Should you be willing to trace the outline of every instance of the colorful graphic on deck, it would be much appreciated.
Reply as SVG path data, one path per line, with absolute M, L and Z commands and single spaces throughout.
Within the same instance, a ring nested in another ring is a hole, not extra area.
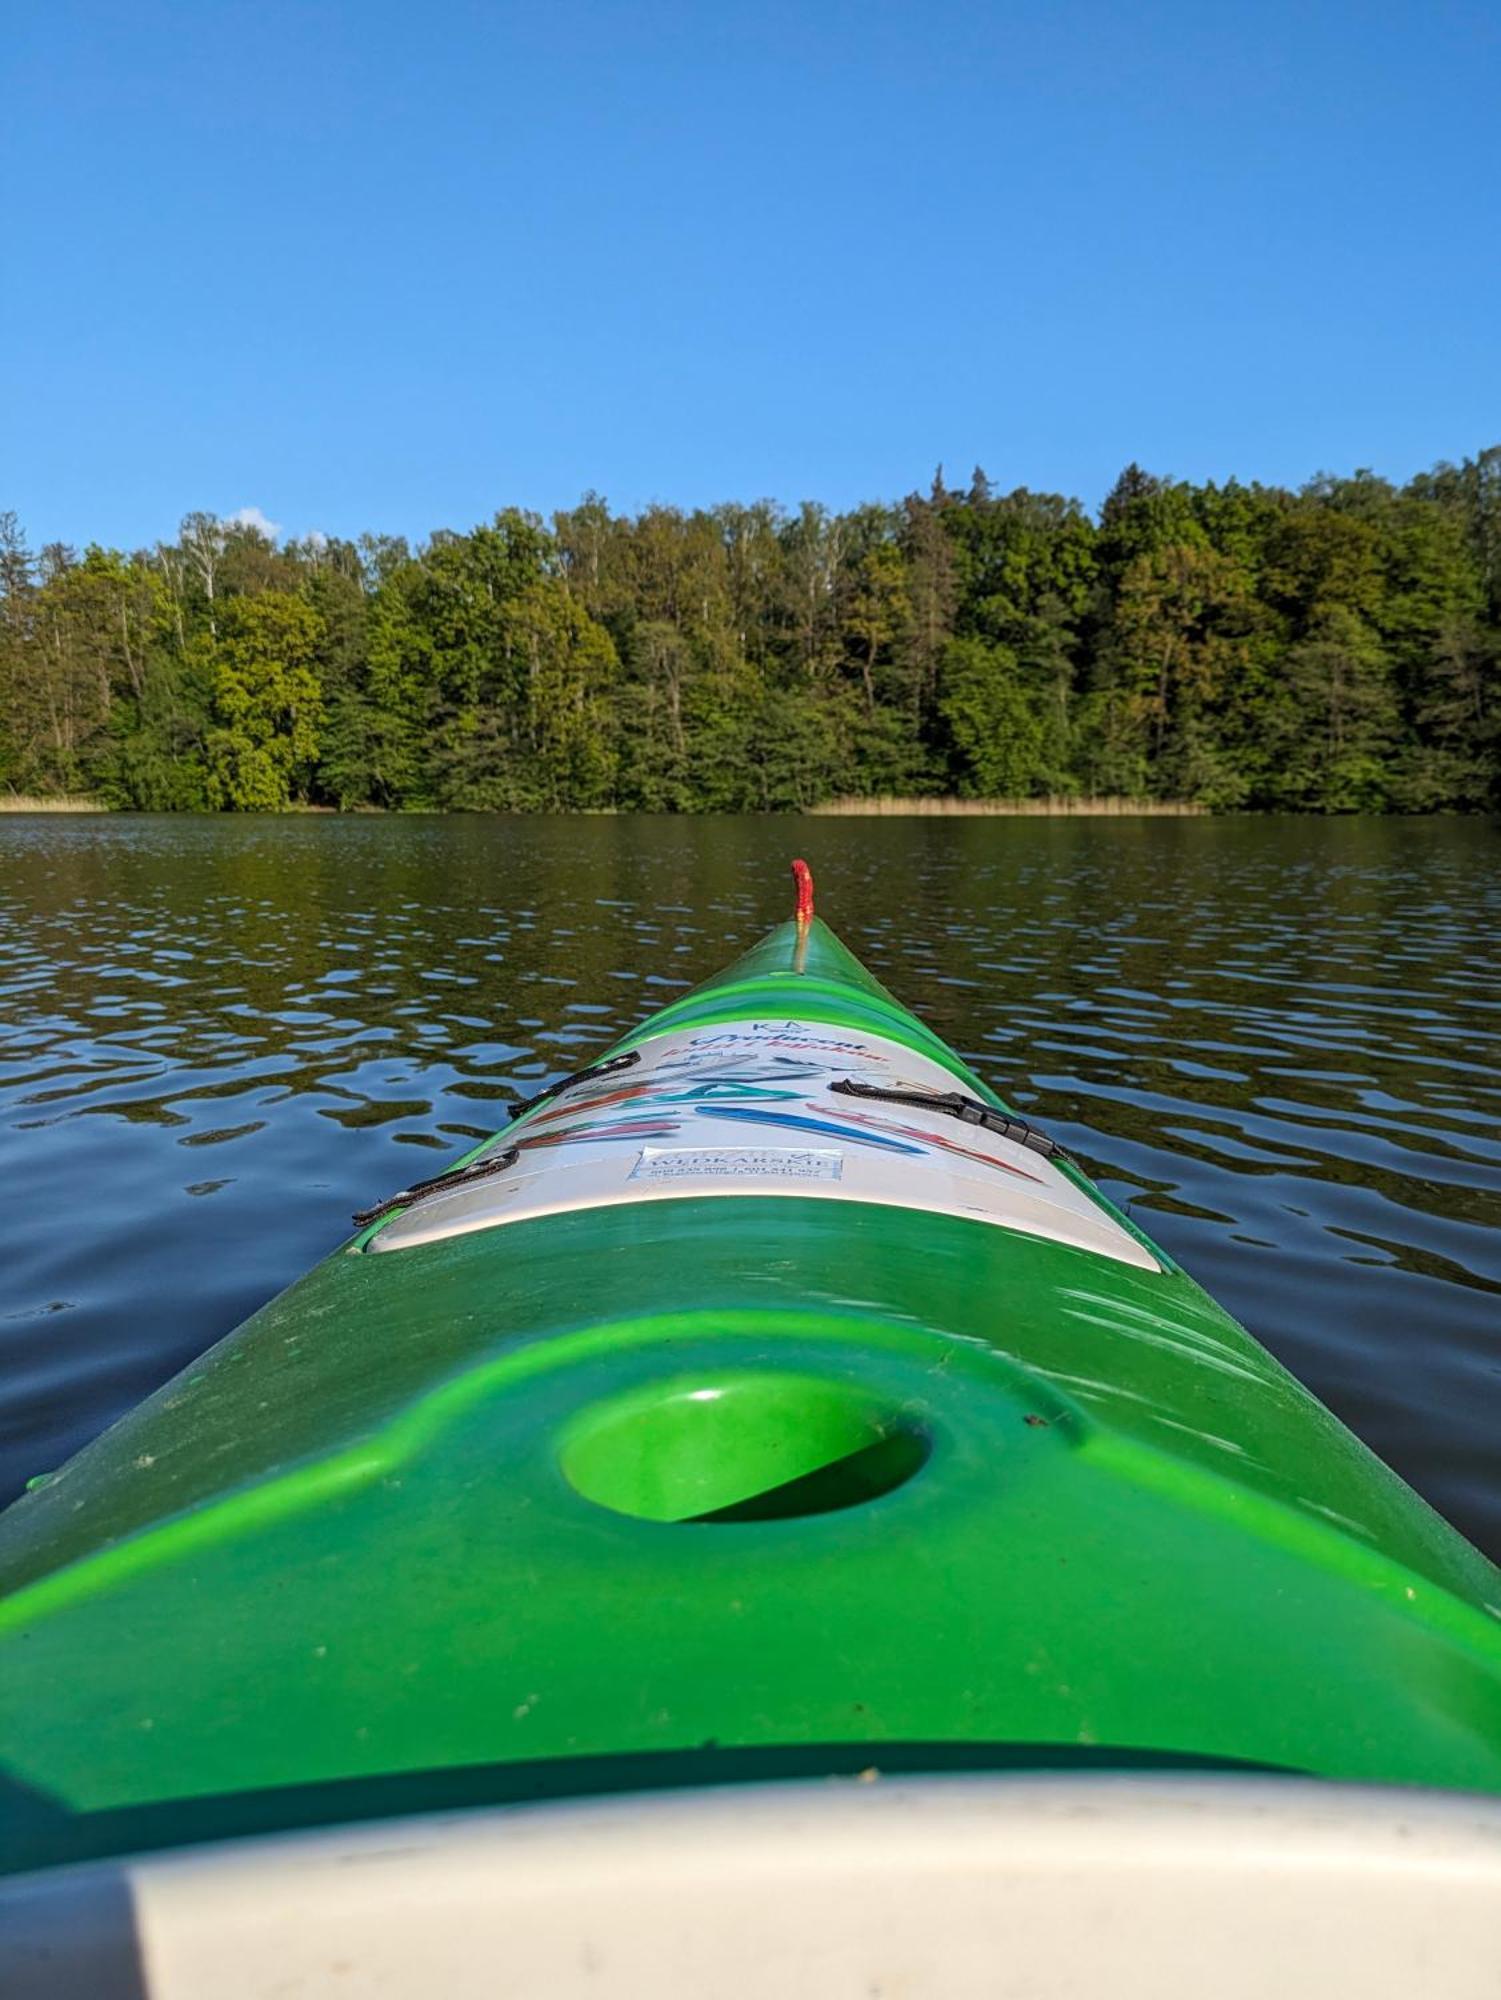
M 790 1020 L 771 1019 L 662 1035 L 639 1044 L 640 1066 L 584 1080 L 522 1118 L 495 1142 L 517 1153 L 510 1169 L 466 1187 L 437 1192 L 396 1215 L 369 1241 L 372 1252 L 392 1251 L 464 1232 L 582 1208 L 660 1199 L 748 1194 L 843 1200 L 948 1213 L 1070 1243 L 1147 1268 L 1157 1267 L 1151 1254 L 1052 1161 L 1005 1137 L 910 1103 L 885 1106 L 830 1091 L 842 1079 L 934 1097 L 953 1093 L 957 1079 L 940 1064 L 881 1036 L 857 1037 Z
M 918 1155 L 936 1148 L 1036 1182 L 1038 1175 L 953 1139 L 901 1122 L 901 1117 L 842 1110 L 835 1118 L 811 1092 L 827 1091 L 830 1066 L 774 1053 L 761 1063 L 696 1051 L 691 1045 L 701 1039 L 713 1045 L 722 1037 L 689 1037 L 689 1052 L 657 1064 L 650 1073 L 625 1085 L 605 1084 L 596 1095 L 585 1086 L 536 1116 L 538 1126 L 566 1119 L 563 1129 L 516 1137 L 519 1146 L 591 1142 L 629 1137 L 656 1137 L 685 1128 L 693 1116 L 800 1131 L 882 1150 Z M 826 1046 L 849 1059 L 831 1066 L 847 1075 L 870 1055 L 870 1044 L 836 1041 Z M 661 1114 L 649 1128 L 638 1116 L 604 1116 L 623 1106 L 639 1108 L 646 1104 Z M 919 1089 L 933 1087 L 897 1077 L 891 1087 Z M 701 1080 L 688 1082 L 683 1071 Z M 772 1047 L 771 1037 L 757 1047 Z

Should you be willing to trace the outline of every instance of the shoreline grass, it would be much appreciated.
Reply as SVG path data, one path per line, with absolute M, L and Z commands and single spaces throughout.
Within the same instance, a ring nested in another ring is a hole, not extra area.
M 809 816 L 1206 816 L 1207 808 L 1196 802 L 1147 800 L 1118 796 L 1093 797 L 1053 795 L 1041 797 L 1013 799 L 970 799 L 951 796 L 923 797 L 854 797 L 831 800 L 806 808 Z
M 972 799 L 949 796 L 846 796 L 810 805 L 786 816 L 1025 816 L 1207 816 L 1208 808 L 1196 802 L 1143 800 L 1126 797 L 1055 795 L 1020 799 Z M 31 814 L 109 813 L 116 809 L 95 798 L 76 796 L 35 796 L 0 793 L 0 813 Z M 386 816 L 382 808 L 361 804 L 341 815 L 330 805 L 291 802 L 274 814 L 255 816 Z M 564 817 L 616 816 L 622 808 L 571 808 Z M 404 817 L 448 816 L 443 809 L 408 809 Z M 481 817 L 485 814 L 461 813 L 452 816 Z
M 106 813 L 112 809 L 99 800 L 85 797 L 47 797 L 12 794 L 0 794 L 0 813 Z

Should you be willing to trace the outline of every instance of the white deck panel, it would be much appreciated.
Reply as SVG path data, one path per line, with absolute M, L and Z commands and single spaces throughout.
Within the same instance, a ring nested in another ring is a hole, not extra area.
M 588 1208 L 705 1196 L 774 1195 L 849 1201 L 957 1216 L 1058 1241 L 1144 1269 L 1158 1269 L 1156 1258 L 1053 1162 L 1024 1145 L 930 1109 L 840 1096 L 829 1085 L 842 1079 L 944 1095 L 963 1088 L 948 1069 L 892 1040 L 794 1020 L 770 1018 L 664 1034 L 640 1044 L 640 1064 L 577 1086 L 496 1136 L 494 1151 L 519 1146 L 520 1159 L 493 1178 L 424 1197 L 380 1227 L 367 1248 L 381 1254 L 513 1222 Z

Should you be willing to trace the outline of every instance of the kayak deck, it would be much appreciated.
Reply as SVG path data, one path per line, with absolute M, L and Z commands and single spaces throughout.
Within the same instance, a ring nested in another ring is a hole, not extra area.
M 899 1756 L 907 1769 L 1203 1764 L 1501 1792 L 1501 1578 L 1066 1162 L 904 1104 L 889 1113 L 924 1142 L 882 1183 L 867 1140 L 754 1124 L 727 1143 L 724 1096 L 674 1108 L 695 1130 L 600 1140 L 598 1123 L 669 1114 L 659 1101 L 616 1097 L 624 1072 L 554 1097 L 491 1146 L 584 1129 L 575 1176 L 504 1172 L 385 1214 L 0 1520 L 0 1736 L 18 1800 L 9 1865 L 225 1831 L 357 1817 L 362 1795 L 422 1805 L 520 1797 L 569 1769 L 625 1772 L 797 1756 L 806 1774 Z M 791 925 L 626 1039 L 644 1081 L 716 1079 L 654 1058 L 767 1047 L 766 1027 L 839 1042 L 837 1063 L 796 1079 L 796 1117 L 839 1076 L 891 1073 L 1006 1108 L 816 923 Z M 650 1146 L 667 1151 L 838 1153 L 840 1177 L 771 1194 L 761 1164 L 710 1178 L 632 1176 Z M 1051 1217 L 966 1212 L 965 1192 L 1019 1163 Z M 956 1176 L 940 1136 L 983 1153 Z

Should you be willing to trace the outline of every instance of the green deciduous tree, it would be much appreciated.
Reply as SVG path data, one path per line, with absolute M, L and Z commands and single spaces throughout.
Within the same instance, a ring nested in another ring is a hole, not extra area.
M 951 640 L 943 652 L 939 683 L 939 710 L 953 743 L 960 795 L 970 797 L 1022 798 L 1034 791 L 1045 774 L 1044 729 L 1022 683 L 1015 653 L 1007 647 L 975 638 Z
M 208 796 L 211 806 L 241 811 L 274 811 L 286 808 L 316 757 L 323 704 L 315 667 L 325 628 L 317 612 L 305 600 L 277 590 L 259 595 L 231 600 L 217 619 L 218 636 L 205 656 L 211 695 L 212 726 L 207 736 Z

